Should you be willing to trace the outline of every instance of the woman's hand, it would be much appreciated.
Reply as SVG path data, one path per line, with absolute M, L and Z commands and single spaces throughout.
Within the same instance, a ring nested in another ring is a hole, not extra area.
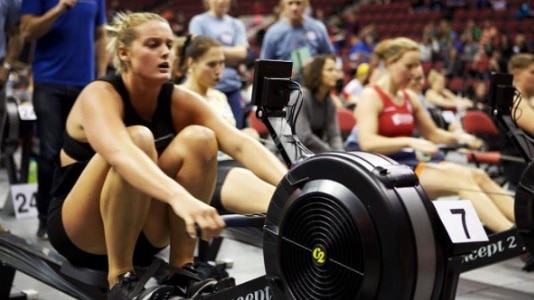
M 433 143 L 427 140 L 420 138 L 412 138 L 410 142 L 410 148 L 413 148 L 417 155 L 419 153 L 430 157 L 434 156 L 438 151 L 439 150 L 437 146 Z
M 484 142 L 480 139 L 473 135 L 462 132 L 463 133 L 460 133 L 456 134 L 456 139 L 459 144 L 465 144 L 467 145 L 469 149 L 479 149 L 483 146 Z
M 195 226 L 196 225 L 201 229 L 201 238 L 207 241 L 211 241 L 213 237 L 218 236 L 225 226 L 224 222 L 217 212 L 215 208 L 197 199 L 188 197 L 187 199 L 181 199 L 177 201 L 173 201 L 171 205 L 175 214 L 182 218 L 185 223 L 187 233 L 192 238 L 197 238 L 197 234 Z

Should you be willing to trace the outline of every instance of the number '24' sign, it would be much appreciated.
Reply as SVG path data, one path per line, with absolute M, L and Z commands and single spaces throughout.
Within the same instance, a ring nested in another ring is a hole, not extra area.
M 38 215 L 36 199 L 37 189 L 37 183 L 30 183 L 26 184 L 15 184 L 11 186 L 11 191 L 13 207 L 14 212 L 17 219 L 21 218 L 30 217 L 35 217 Z

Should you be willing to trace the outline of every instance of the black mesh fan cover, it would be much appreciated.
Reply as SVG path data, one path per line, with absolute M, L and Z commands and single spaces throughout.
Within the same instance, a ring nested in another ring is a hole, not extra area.
M 281 257 L 282 272 L 295 297 L 299 299 L 349 299 L 358 294 L 363 277 L 363 252 L 358 230 L 347 210 L 337 199 L 333 199 L 327 195 L 311 195 L 305 199 L 301 199 L 288 213 L 280 233 L 282 238 L 280 251 L 286 255 Z

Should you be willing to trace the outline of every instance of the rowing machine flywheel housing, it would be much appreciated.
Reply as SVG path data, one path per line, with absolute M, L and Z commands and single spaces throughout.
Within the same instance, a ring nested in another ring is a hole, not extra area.
M 522 175 L 518 186 L 516 190 L 514 210 L 516 226 L 518 233 L 518 235 L 524 245 L 531 254 L 534 254 L 534 161 L 529 163 Z
M 264 230 L 264 256 L 267 280 L 273 292 L 274 299 L 437 299 L 441 289 L 446 261 L 439 235 L 440 230 L 438 217 L 412 170 L 384 156 L 361 152 L 350 153 L 330 152 L 313 156 L 293 166 L 276 189 L 267 214 Z

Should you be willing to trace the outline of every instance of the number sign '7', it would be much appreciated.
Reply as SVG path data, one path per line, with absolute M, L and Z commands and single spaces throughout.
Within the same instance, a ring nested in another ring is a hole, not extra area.
M 453 243 L 462 243 L 473 242 L 488 241 L 488 238 L 474 208 L 469 200 L 439 200 L 435 201 L 432 201 L 444 226 L 450 238 Z

